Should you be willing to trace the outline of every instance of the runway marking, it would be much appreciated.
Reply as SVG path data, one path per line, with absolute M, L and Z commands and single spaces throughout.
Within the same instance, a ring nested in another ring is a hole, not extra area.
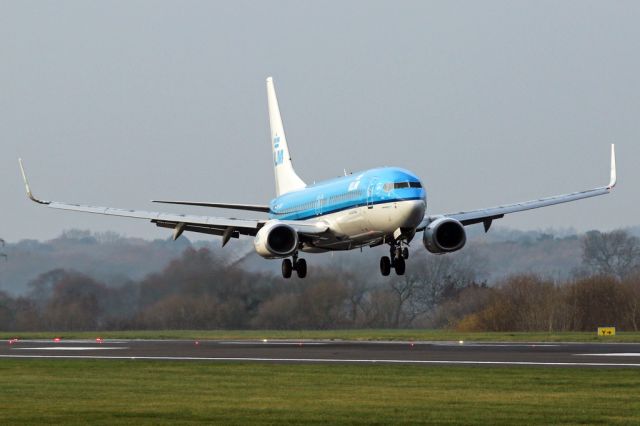
M 470 342 L 466 343 L 452 342 L 453 343 L 436 344 L 432 344 L 436 346 L 461 347 L 556 347 L 562 345 L 554 344 L 537 344 L 533 343 L 521 344 L 509 344 L 491 343 L 487 344 L 481 343 L 476 343 Z
M 76 351 L 99 350 L 129 349 L 127 347 L 109 347 L 99 346 L 85 347 L 63 346 L 52 346 L 50 347 L 13 347 L 12 350 L 38 350 L 43 351 L 41 350 L 64 351 Z
M 288 346 L 311 345 L 326 345 L 331 343 L 325 342 L 309 342 L 301 341 L 297 342 L 289 341 L 285 342 L 279 341 L 257 341 L 254 340 L 250 341 L 219 341 L 214 343 L 222 345 L 254 345 L 258 344 L 265 345 L 279 345 Z
M 577 354 L 575 355 L 584 356 L 601 356 L 622 357 L 640 357 L 640 353 L 589 353 L 585 354 Z
M 227 361 L 250 362 L 281 362 L 304 363 L 342 363 L 365 364 L 390 364 L 455 365 L 485 365 L 540 366 L 578 366 L 601 367 L 640 367 L 640 363 L 615 363 L 573 362 L 494 361 L 452 360 L 411 360 L 377 359 L 351 359 L 293 358 L 268 358 L 246 357 L 185 357 L 163 356 L 108 356 L 86 355 L 62 355 L 58 356 L 36 355 L 0 355 L 0 358 L 11 358 L 86 359 L 144 360 L 199 361 Z
M 17 342 L 20 343 L 47 343 L 59 345 L 72 344 L 88 344 L 95 343 L 97 339 L 71 339 L 67 340 L 63 339 L 59 341 L 55 342 L 50 339 L 18 339 Z M 133 340 L 109 339 L 102 339 L 102 342 L 112 344 L 116 344 L 127 343 Z

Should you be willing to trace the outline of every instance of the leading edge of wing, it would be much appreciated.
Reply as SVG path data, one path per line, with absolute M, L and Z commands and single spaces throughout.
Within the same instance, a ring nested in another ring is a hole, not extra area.
M 254 211 L 270 213 L 270 207 L 267 205 L 243 204 L 223 203 L 200 202 L 184 201 L 157 200 L 152 200 L 152 202 L 157 203 L 167 204 L 182 205 L 218 208 L 240 210 Z
M 506 214 L 529 210 L 554 205 L 607 194 L 616 186 L 617 180 L 615 149 L 615 145 L 611 144 L 611 153 L 610 180 L 607 186 L 581 191 L 522 202 L 475 210 L 439 215 L 432 215 L 425 218 L 418 228 L 419 230 L 424 228 L 432 221 L 440 217 L 449 217 L 458 220 L 464 225 L 469 225 L 503 217 Z

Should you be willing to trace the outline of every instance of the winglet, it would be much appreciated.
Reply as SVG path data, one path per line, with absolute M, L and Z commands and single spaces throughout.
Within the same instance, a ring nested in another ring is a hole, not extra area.
M 610 181 L 608 186 L 607 187 L 609 190 L 615 187 L 615 186 L 617 182 L 616 167 L 615 150 L 615 145 L 611 143 L 611 162 Z
M 26 174 L 24 170 L 23 163 L 21 158 L 19 158 L 19 164 L 22 176 L 25 186 L 26 191 L 28 198 L 37 203 L 42 204 L 50 204 L 50 202 L 41 200 L 36 198 L 33 194 L 30 188 L 30 187 Z

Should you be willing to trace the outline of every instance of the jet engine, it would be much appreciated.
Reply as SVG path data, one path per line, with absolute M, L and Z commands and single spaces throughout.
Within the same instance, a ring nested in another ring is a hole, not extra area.
M 290 256 L 298 249 L 299 241 L 298 235 L 295 229 L 288 225 L 277 221 L 270 221 L 259 230 L 254 240 L 254 246 L 257 253 L 264 258 L 281 258 Z
M 466 233 L 463 225 L 457 220 L 450 218 L 442 217 L 433 221 L 425 228 L 423 236 L 423 242 L 426 249 L 432 253 L 438 254 L 456 251 L 462 248 L 466 242 Z

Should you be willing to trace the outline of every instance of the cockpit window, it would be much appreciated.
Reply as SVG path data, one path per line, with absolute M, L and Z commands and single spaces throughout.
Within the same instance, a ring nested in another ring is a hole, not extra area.
M 421 182 L 398 182 L 394 184 L 394 188 L 396 189 L 403 188 L 420 188 L 422 187 L 420 183 Z
M 393 189 L 414 188 L 422 188 L 422 186 L 420 182 L 396 182 L 394 183 L 385 183 L 383 187 L 383 188 L 385 192 L 389 192 Z

